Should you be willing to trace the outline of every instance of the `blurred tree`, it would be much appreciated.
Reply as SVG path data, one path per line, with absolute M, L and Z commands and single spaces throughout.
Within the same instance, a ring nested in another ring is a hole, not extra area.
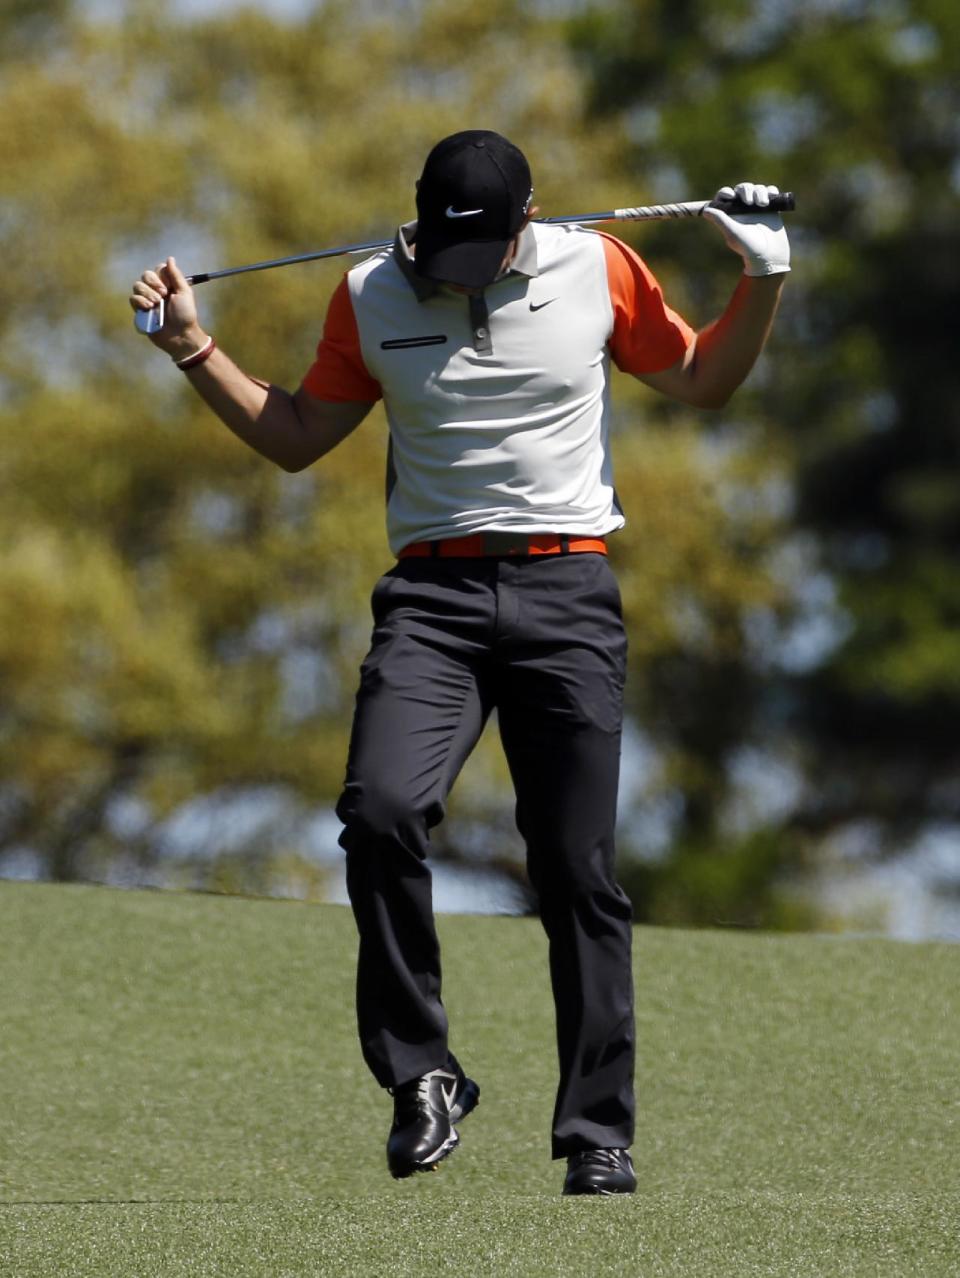
M 590 6 L 570 24 L 571 42 L 592 78 L 591 109 L 599 120 L 621 123 L 629 140 L 624 164 L 670 199 L 743 178 L 774 181 L 799 193 L 793 235 L 796 262 L 768 361 L 710 432 L 769 430 L 794 477 L 789 503 L 797 536 L 783 548 L 808 615 L 802 629 L 759 608 L 749 622 L 759 647 L 751 664 L 658 657 L 649 671 L 655 704 L 683 725 L 676 738 L 709 785 L 679 821 L 680 842 L 707 852 L 727 795 L 718 780 L 743 739 L 756 731 L 797 751 L 806 783 L 793 806 L 781 815 L 782 845 L 793 856 L 850 822 L 873 822 L 875 851 L 902 851 L 909 836 L 933 822 L 960 822 L 960 739 L 951 726 L 960 708 L 960 582 L 955 565 L 960 535 L 958 368 L 952 353 L 960 253 L 957 207 L 960 160 L 960 25 L 948 0 L 709 0 L 615 0 Z M 645 244 L 668 261 L 681 252 L 696 298 L 715 298 L 719 265 L 693 236 L 681 245 L 657 228 Z
M 626 204 L 652 192 L 631 186 L 620 123 L 591 124 L 563 19 L 544 6 L 501 0 L 481 12 L 450 0 L 405 5 L 400 15 L 377 5 L 330 0 L 302 21 L 279 21 L 250 8 L 186 21 L 164 3 L 126 5 L 117 19 L 84 19 L 83 5 L 50 5 L 39 25 L 25 6 L 0 19 L 19 49 L 0 76 L 0 126 L 10 142 L 0 181 L 0 226 L 5 256 L 0 352 L 0 778 L 0 851 L 29 846 L 55 878 L 97 875 L 123 857 L 149 866 L 165 850 L 165 822 L 199 797 L 268 793 L 301 815 L 336 798 L 342 776 L 356 673 L 368 633 L 367 592 L 389 560 L 383 530 L 384 422 L 378 413 L 322 464 L 297 477 L 279 473 L 227 434 L 132 327 L 124 296 L 138 271 L 172 251 L 189 271 L 381 236 L 411 212 L 413 179 L 431 142 L 465 124 L 495 127 L 521 142 L 532 158 L 543 213 Z M 763 417 L 748 394 L 737 431 L 702 433 L 699 420 L 618 378 L 617 483 L 631 522 L 615 547 L 633 645 L 633 707 L 665 760 L 653 790 L 683 795 L 687 830 L 712 839 L 728 789 L 727 753 L 752 726 L 754 683 L 746 621 L 754 613 L 781 617 L 791 594 L 773 569 L 784 518 L 776 497 L 783 458 L 763 437 Z M 202 314 L 221 342 L 250 371 L 292 388 L 308 365 L 342 261 L 223 281 L 201 290 Z M 438 852 L 483 857 L 518 875 L 516 841 L 508 836 L 512 803 L 504 764 L 490 733 L 459 788 Z M 737 277 L 735 261 L 708 226 L 667 228 L 642 245 L 693 322 L 704 322 Z M 298 824 L 280 818 L 255 834 L 257 858 L 295 852 Z M 210 881 L 264 890 L 263 866 L 231 863 Z

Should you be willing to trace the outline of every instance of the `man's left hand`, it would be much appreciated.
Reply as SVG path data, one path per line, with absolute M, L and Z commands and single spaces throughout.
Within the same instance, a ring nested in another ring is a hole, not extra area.
M 743 182 L 734 187 L 722 187 L 714 198 L 718 201 L 738 198 L 745 204 L 752 206 L 751 211 L 732 215 L 716 204 L 707 205 L 702 215 L 717 224 L 729 247 L 743 258 L 745 275 L 757 277 L 790 271 L 790 247 L 783 221 L 779 214 L 768 211 L 771 196 L 779 193 L 779 188 L 775 186 Z

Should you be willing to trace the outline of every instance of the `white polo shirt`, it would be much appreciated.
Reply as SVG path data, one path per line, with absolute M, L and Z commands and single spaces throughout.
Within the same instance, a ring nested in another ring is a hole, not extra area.
M 409 247 L 417 225 L 401 227 L 394 245 L 350 269 L 331 299 L 316 359 L 302 383 L 307 392 L 322 400 L 372 402 L 383 397 L 389 425 L 387 533 L 394 554 L 410 542 L 463 536 L 486 530 L 602 537 L 625 524 L 615 494 L 608 441 L 610 360 L 630 373 L 656 373 L 680 360 L 694 333 L 665 303 L 658 284 L 642 260 L 620 240 L 578 227 L 531 224 L 523 233 L 510 272 L 473 298 L 415 276 Z

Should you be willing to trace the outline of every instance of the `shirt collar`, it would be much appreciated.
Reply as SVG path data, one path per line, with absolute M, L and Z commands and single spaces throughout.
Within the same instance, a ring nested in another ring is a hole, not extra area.
M 426 301 L 442 288 L 438 283 L 417 275 L 414 269 L 414 256 L 410 247 L 415 241 L 417 224 L 415 220 L 401 225 L 397 231 L 393 248 L 393 258 L 420 302 Z M 504 278 L 516 275 L 533 278 L 539 274 L 536 238 L 532 226 L 528 225 L 520 234 L 514 259 Z

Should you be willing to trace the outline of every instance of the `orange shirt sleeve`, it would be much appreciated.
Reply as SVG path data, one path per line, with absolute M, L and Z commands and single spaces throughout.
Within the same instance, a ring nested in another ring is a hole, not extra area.
M 683 318 L 666 305 L 660 285 L 642 259 L 628 246 L 611 236 L 601 232 L 605 256 L 609 290 L 614 316 L 614 328 L 608 343 L 614 362 L 620 370 L 633 374 L 655 373 L 667 369 L 679 361 L 694 338 L 694 331 Z
M 363 360 L 358 329 L 345 275 L 331 297 L 327 310 L 322 337 L 318 345 L 315 359 L 303 380 L 303 388 L 317 399 L 333 402 L 374 402 L 382 398 L 382 389 L 379 382 L 370 375 Z

